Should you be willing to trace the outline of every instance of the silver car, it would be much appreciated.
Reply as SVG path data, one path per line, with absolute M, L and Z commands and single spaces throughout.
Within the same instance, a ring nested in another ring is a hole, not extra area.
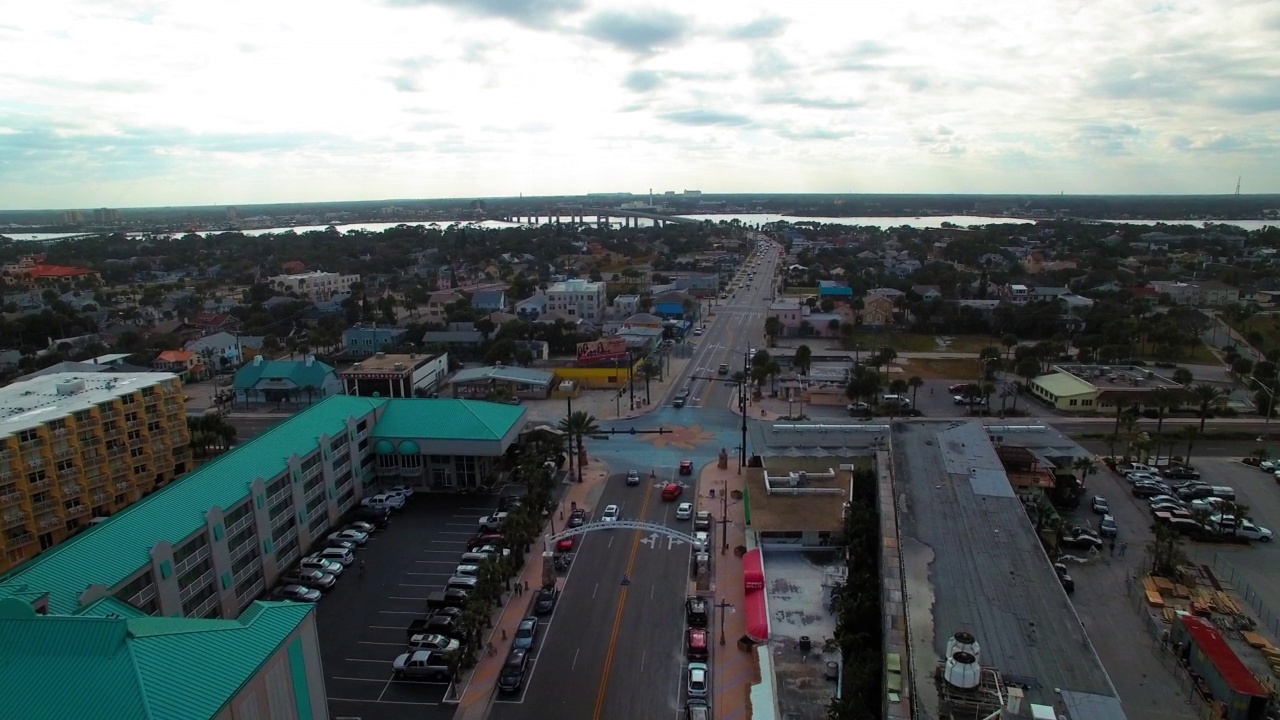
M 710 690 L 709 669 L 707 663 L 696 662 L 688 664 L 687 693 L 689 698 L 708 698 Z

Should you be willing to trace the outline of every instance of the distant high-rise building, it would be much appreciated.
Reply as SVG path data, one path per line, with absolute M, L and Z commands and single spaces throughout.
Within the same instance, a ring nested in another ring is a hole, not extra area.
M 79 225 L 84 223 L 84 217 L 82 212 L 78 210 L 65 210 L 62 215 L 62 223 L 69 225 Z
M 104 208 L 100 208 L 93 211 L 94 223 L 99 224 L 114 223 L 120 221 L 120 214 L 118 209 Z
M 239 215 L 237 207 L 228 207 L 226 211 L 226 216 L 228 221 L 234 222 L 239 220 Z

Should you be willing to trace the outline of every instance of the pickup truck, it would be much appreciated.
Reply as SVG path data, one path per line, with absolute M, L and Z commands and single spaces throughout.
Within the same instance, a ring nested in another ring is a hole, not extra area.
M 456 589 L 448 589 L 441 591 L 436 591 L 431 593 L 427 596 L 426 605 L 429 610 L 435 610 L 448 607 L 464 607 L 470 595 L 467 591 Z
M 493 514 L 481 517 L 478 522 L 479 528 L 482 533 L 500 530 L 505 524 L 509 514 L 505 512 L 499 512 Z
M 396 658 L 393 664 L 393 671 L 396 676 L 425 677 L 440 680 L 448 680 L 452 672 L 443 654 L 422 650 L 413 652 L 402 654 Z

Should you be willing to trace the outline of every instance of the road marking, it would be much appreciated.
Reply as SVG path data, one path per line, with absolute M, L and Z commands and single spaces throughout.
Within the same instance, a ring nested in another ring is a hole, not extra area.
M 576 668 L 576 663 L 580 650 L 580 648 L 575 649 L 574 657 L 571 666 L 571 670 Z
M 424 601 L 428 599 L 425 597 L 413 597 L 393 596 L 389 596 L 388 599 L 397 600 L 420 601 Z
M 379 610 L 378 613 L 383 614 L 412 615 L 419 616 L 423 613 L 418 612 L 408 611 L 395 611 Z
M 369 629 L 392 630 L 400 631 L 404 631 L 405 628 L 401 626 L 387 626 L 373 625 L 368 627 Z
M 358 644 L 363 644 L 385 646 L 389 646 L 404 647 L 405 643 L 386 642 L 368 641 L 358 641 Z
M 599 585 L 598 581 L 593 589 L 592 598 L 593 599 L 595 599 L 599 586 Z
M 386 664 L 392 662 L 392 661 L 380 659 L 375 660 L 375 659 L 348 658 L 344 658 L 345 661 L 350 662 L 356 662 L 377 663 Z
M 610 677 L 613 658 L 615 653 L 629 587 L 623 584 L 620 591 L 619 598 L 606 655 L 603 672 L 593 714 L 593 720 L 601 720 L 607 688 Z M 624 573 L 624 578 L 629 578 L 633 571 L 640 544 L 640 538 L 634 538 L 627 566 Z M 646 489 L 639 516 L 644 518 L 652 496 L 651 489 Z
M 646 651 L 642 649 L 642 653 L 640 661 L 640 672 L 643 674 L 646 655 Z
M 451 577 L 453 573 L 435 573 L 413 572 L 405 572 L 406 575 L 416 576 L 435 577 Z
M 348 681 L 371 682 L 381 683 L 386 681 L 379 679 L 361 678 L 338 676 L 333 676 L 329 679 Z
M 437 706 L 441 703 L 425 702 L 391 701 L 332 697 L 327 697 L 327 700 L 334 702 L 364 703 L 371 704 L 385 704 L 400 705 L 423 706 Z M 343 678 L 334 678 L 338 680 Z

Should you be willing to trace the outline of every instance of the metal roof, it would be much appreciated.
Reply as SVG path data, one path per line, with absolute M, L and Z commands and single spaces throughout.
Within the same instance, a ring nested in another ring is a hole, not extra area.
M 71 614 L 79 611 L 79 597 L 88 585 L 97 584 L 112 588 L 149 563 L 152 547 L 162 539 L 175 544 L 205 525 L 204 514 L 212 507 L 230 508 L 248 496 L 250 483 L 259 477 L 269 480 L 287 470 L 289 456 L 315 451 L 320 434 L 335 435 L 346 430 L 348 418 L 363 418 L 388 401 L 384 399 L 339 395 L 323 400 L 126 509 L 97 526 L 38 555 L 5 575 L 0 590 L 0 597 L 9 597 L 19 588 L 48 592 L 50 613 Z M 407 400 L 397 402 L 434 402 Z
M 1069 397 L 1092 394 L 1098 391 L 1097 387 L 1074 376 L 1066 373 L 1053 373 L 1035 378 L 1031 381 L 1056 397 Z
M 527 410 L 517 405 L 458 399 L 396 399 L 387 405 L 372 433 L 375 438 L 401 439 L 501 441 L 514 426 L 521 421 Z
M 314 605 L 284 602 L 256 602 L 235 621 L 160 617 L 130 617 L 39 615 L 20 601 L 0 601 L 0 686 L 5 687 L 5 716 L 29 718 L 78 718 L 88 720 L 183 720 L 215 717 L 314 610 Z M 66 692 L 68 678 L 74 678 L 75 692 Z
M 457 384 L 489 379 L 532 384 L 550 385 L 554 381 L 555 373 L 546 371 L 518 367 L 498 366 L 483 367 L 461 370 L 451 378 L 450 383 Z

